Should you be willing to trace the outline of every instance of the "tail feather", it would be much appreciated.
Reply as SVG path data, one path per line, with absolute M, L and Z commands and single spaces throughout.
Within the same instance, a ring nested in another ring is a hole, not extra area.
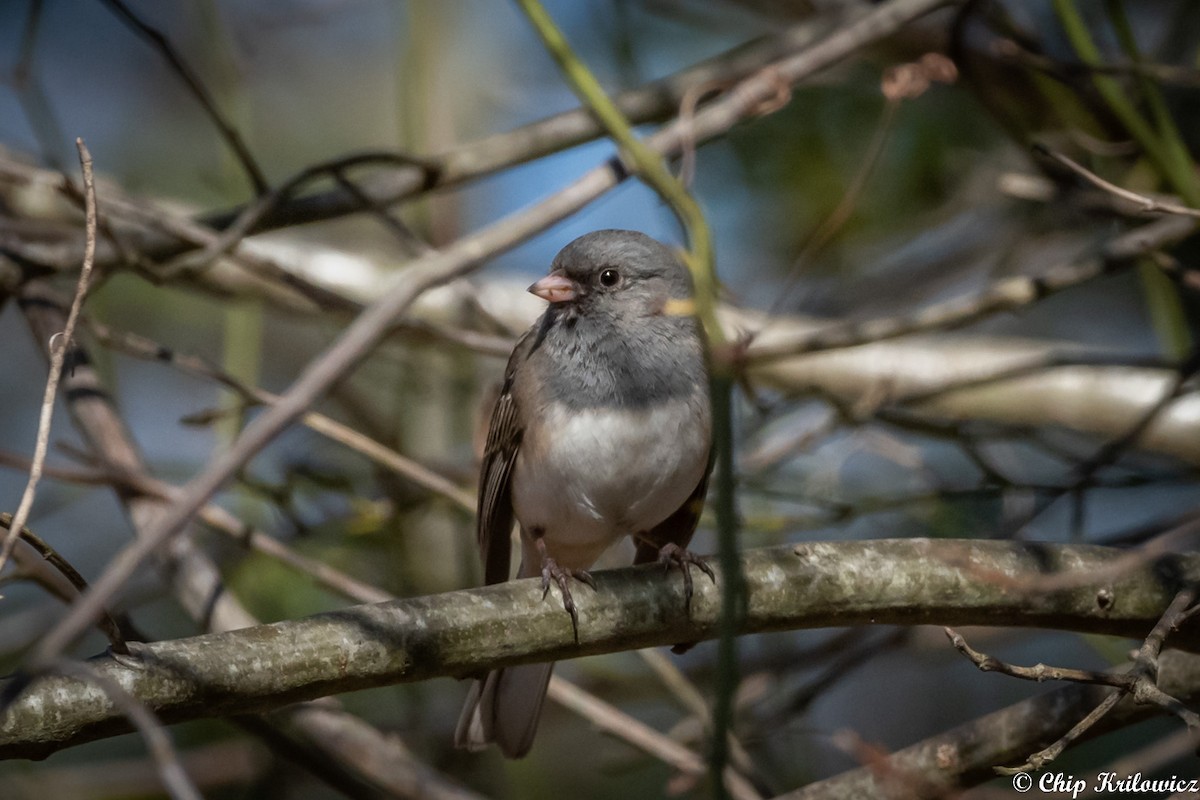
M 476 681 L 468 695 L 455 732 L 455 746 L 474 751 L 482 749 L 493 743 L 509 758 L 521 758 L 529 752 L 535 735 L 554 663 L 515 666 L 491 672 L 482 680 Z

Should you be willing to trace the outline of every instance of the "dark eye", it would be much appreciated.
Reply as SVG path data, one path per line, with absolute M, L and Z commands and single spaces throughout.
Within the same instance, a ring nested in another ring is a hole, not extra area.
M 602 271 L 599 276 L 600 284 L 606 287 L 611 287 L 617 284 L 620 279 L 620 273 L 615 269 L 608 268 Z

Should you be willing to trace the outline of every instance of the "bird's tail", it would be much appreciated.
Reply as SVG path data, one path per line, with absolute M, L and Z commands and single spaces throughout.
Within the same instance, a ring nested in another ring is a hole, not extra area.
M 554 663 L 545 663 L 510 667 L 491 672 L 482 680 L 477 680 L 471 688 L 456 728 L 455 746 L 478 751 L 493 743 L 509 758 L 522 758 L 530 749 L 536 732 Z

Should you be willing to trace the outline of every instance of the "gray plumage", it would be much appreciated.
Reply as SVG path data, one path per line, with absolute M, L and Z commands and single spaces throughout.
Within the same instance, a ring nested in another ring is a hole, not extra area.
M 477 532 L 487 584 L 508 580 L 513 517 L 521 526 L 522 561 L 517 577 L 552 576 L 563 590 L 565 606 L 574 614 L 564 575 L 581 575 L 612 543 L 629 534 L 637 541 L 636 563 L 656 560 L 663 545 L 685 548 L 697 524 L 710 468 L 710 419 L 705 348 L 701 329 L 690 311 L 691 277 L 670 249 L 641 233 L 607 230 L 584 235 L 566 246 L 554 260 L 549 276 L 530 288 L 553 302 L 514 349 L 492 417 L 481 469 Z M 456 745 L 476 750 L 494 742 L 509 757 L 522 757 L 532 744 L 552 665 L 536 664 L 495 671 L 477 683 L 468 697 L 456 733 Z

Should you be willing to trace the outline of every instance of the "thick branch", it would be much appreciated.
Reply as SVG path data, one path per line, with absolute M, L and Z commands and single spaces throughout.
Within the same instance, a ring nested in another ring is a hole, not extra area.
M 357 181 L 358 195 L 341 186 L 287 198 L 270 209 L 254 226 L 255 232 L 337 218 L 363 212 L 364 202 L 384 207 L 422 195 L 430 190 L 450 188 L 600 137 L 604 131 L 587 108 L 576 108 L 510 131 L 495 134 L 434 155 L 420 163 L 396 164 L 366 173 Z M 614 99 L 621 111 L 634 123 L 660 122 L 676 114 L 686 94 L 704 86 L 724 87 L 791 53 L 809 46 L 838 22 L 833 18 L 798 23 L 779 32 L 737 47 L 664 78 L 619 94 Z M 195 245 L 169 232 L 149 226 L 136 226 L 124 231 L 128 246 L 152 260 L 163 260 L 192 249 Z M 44 242 L 21 248 L 16 241 L 7 244 L 48 266 L 70 269 L 78 264 L 83 245 L 82 236 L 71 235 L 52 245 Z M 246 209 L 240 207 L 207 215 L 202 223 L 220 231 L 233 224 Z M 25 181 L 37 173 L 45 176 L 53 186 L 59 177 L 49 172 L 14 163 L 9 165 L 10 176 Z M 101 241 L 98 263 L 109 266 L 121 257 L 110 241 Z
M 574 644 L 570 620 L 555 601 L 543 601 L 538 580 L 518 581 L 467 591 L 353 607 L 300 620 L 137 647 L 133 659 L 102 656 L 90 664 L 168 721 L 266 711 L 297 700 L 377 686 L 444 676 L 465 677 L 493 667 L 707 639 L 717 635 L 721 591 L 707 580 L 698 581 L 690 619 L 684 615 L 680 576 L 650 566 L 596 573 L 597 589 L 577 592 L 580 615 L 579 644 Z M 740 633 L 865 624 L 1014 625 L 1141 636 L 1151 629 L 1183 582 L 1200 578 L 1200 556 L 1168 556 L 1136 563 L 1118 576 L 1109 568 L 1120 552 L 1111 548 L 984 541 L 911 539 L 809 544 L 751 551 L 743 556 L 750 605 Z M 44 757 L 60 748 L 125 731 L 127 725 L 101 691 L 69 677 L 49 677 L 26 689 L 0 722 L 0 757 Z M 1172 642 L 1193 645 L 1200 643 L 1196 625 L 1188 625 Z
M 977 785 L 995 777 L 994 766 L 1023 762 L 1033 750 L 1061 736 L 1113 691 L 1096 685 L 1073 684 L 1028 699 L 986 715 L 905 748 L 864 766 L 808 785 L 777 797 L 776 800 L 855 800 L 866 797 L 938 797 L 964 787 Z M 1174 651 L 1163 654 L 1157 685 L 1186 701 L 1195 702 L 1200 689 L 1200 656 Z M 1126 697 L 1089 731 L 1085 738 L 1095 737 L 1148 717 L 1155 709 Z
M 243 718 L 240 722 L 284 753 L 288 753 L 333 785 L 361 796 L 448 798 L 461 799 L 475 796 L 440 777 L 409 754 L 397 737 L 388 736 L 329 701 L 316 708 L 316 704 L 294 704 L 258 720 Z M 99 462 L 115 474 L 124 475 L 134 484 L 149 479 L 144 461 L 123 418 L 118 413 L 83 347 L 77 347 L 74 367 L 63 375 L 63 390 L 72 419 Z M 196 620 L 215 632 L 259 625 L 259 621 L 225 588 L 216 564 L 186 535 L 171 547 L 162 562 L 166 576 L 180 605 Z M 36 280 L 23 286 L 19 299 L 36 340 L 45 348 L 52 332 L 62 329 L 64 311 L 51 288 Z M 165 504 L 161 497 L 116 486 L 118 497 L 129 514 L 135 536 L 141 536 Z
M 556 194 L 457 241 L 451 246 L 410 262 L 403 282 L 390 288 L 354 319 L 338 338 L 310 363 L 274 406 L 246 426 L 229 448 L 212 459 L 144 536 L 118 553 L 70 612 L 38 642 L 28 661 L 34 668 L 56 657 L 77 638 L 104 604 L 110 600 L 153 552 L 177 535 L 214 492 L 292 422 L 304 414 L 329 388 L 362 361 L 423 293 L 470 273 L 486 259 L 512 247 L 580 209 L 618 184 L 625 176 L 610 160 L 590 171 Z M 777 95 L 782 80 L 790 84 L 840 60 L 862 47 L 943 4 L 948 0 L 893 0 L 809 49 L 781 61 L 766 75 L 750 76 L 696 115 L 687 127 L 680 122 L 650 136 L 646 142 L 664 153 L 675 152 L 688 134 L 696 143 L 718 136 L 737 123 L 760 113 L 763 102 Z
M 1021 428 L 1058 425 L 1105 439 L 1120 437 L 1169 390 L 1179 371 L 1142 363 L 1134 356 L 1109 355 L 1075 343 L 939 332 L 935 335 L 907 336 L 837 350 L 808 353 L 750 365 L 747 374 L 754 384 L 792 394 L 815 392 L 851 405 L 873 395 L 879 408 L 898 408 L 932 419 L 994 423 Z M 420 309 L 420 317 L 431 320 L 453 319 L 476 303 L 513 330 L 524 330 L 542 310 L 518 281 L 489 280 L 437 296 Z M 1193 392 L 1177 398 L 1161 411 L 1136 441 L 1137 449 L 1169 455 L 1191 464 L 1200 464 L 1200 437 L 1193 435 L 1200 415 L 1200 394 Z M 720 310 L 723 327 L 732 332 L 757 336 L 751 344 L 801 339 L 840 324 L 835 320 L 819 320 L 723 306 Z

